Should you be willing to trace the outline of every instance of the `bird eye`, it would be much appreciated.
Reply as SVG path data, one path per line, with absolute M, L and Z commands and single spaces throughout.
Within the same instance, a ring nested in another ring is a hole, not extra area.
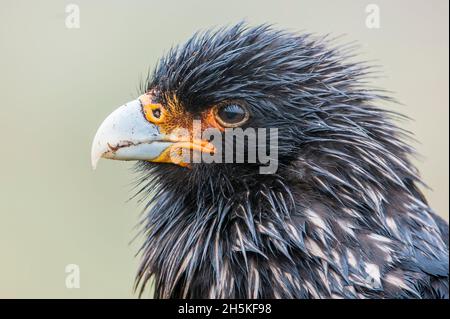
M 222 126 L 227 127 L 237 127 L 245 123 L 249 118 L 250 114 L 246 107 L 235 103 L 227 104 L 218 106 L 214 110 L 216 119 Z

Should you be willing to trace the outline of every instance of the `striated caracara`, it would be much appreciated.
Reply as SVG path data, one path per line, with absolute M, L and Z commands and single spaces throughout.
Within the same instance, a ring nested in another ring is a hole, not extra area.
M 278 31 L 269 26 L 248 27 L 242 23 L 234 26 L 197 34 L 184 44 L 169 51 L 146 81 L 139 98 L 120 107 L 103 122 L 94 139 L 91 155 L 94 167 L 100 157 L 122 160 L 137 160 L 140 186 L 138 193 L 149 201 L 141 225 L 145 240 L 141 250 L 142 261 L 138 270 L 136 287 L 140 292 L 153 279 L 156 298 L 448 298 L 448 224 L 431 210 L 418 187 L 422 183 L 409 158 L 414 151 L 406 142 L 408 135 L 394 123 L 399 115 L 380 108 L 383 102 L 391 100 L 383 91 L 370 88 L 367 83 L 373 69 L 363 63 L 352 62 L 352 49 L 346 46 L 336 46 L 327 39 Z M 226 134 L 238 129 L 249 133 L 244 139 L 226 138 Z M 252 138 L 251 132 L 258 132 L 257 138 Z M 235 152 L 229 158 L 226 150 Z M 271 163 L 273 169 L 264 171 Z

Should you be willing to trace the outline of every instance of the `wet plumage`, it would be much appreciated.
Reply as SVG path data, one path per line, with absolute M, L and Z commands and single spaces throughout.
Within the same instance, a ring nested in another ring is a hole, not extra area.
M 135 286 L 141 292 L 153 277 L 156 298 L 448 298 L 448 224 L 432 211 L 418 187 L 422 182 L 410 160 L 415 151 L 408 145 L 408 135 L 394 123 L 400 115 L 384 110 L 381 106 L 391 100 L 384 91 L 372 89 L 368 84 L 373 70 L 366 64 L 353 62 L 352 49 L 346 46 L 336 46 L 326 38 L 277 31 L 268 26 L 250 28 L 240 24 L 233 27 L 197 34 L 186 43 L 171 50 L 162 60 L 142 88 L 143 92 L 155 91 L 162 104 L 167 103 L 167 96 L 174 96 L 186 111 L 195 114 L 223 100 L 243 100 L 252 110 L 252 118 L 244 127 L 274 127 L 279 129 L 279 168 L 275 175 L 260 175 L 255 164 L 194 164 L 189 168 L 166 164 L 139 162 L 137 168 L 139 176 L 138 196 L 147 203 L 141 225 L 144 243 L 140 251 L 142 259 Z

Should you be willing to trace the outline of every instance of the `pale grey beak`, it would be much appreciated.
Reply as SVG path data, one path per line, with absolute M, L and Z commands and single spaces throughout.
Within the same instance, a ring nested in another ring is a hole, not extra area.
M 161 155 L 171 144 L 164 135 L 160 133 L 159 127 L 147 121 L 143 114 L 141 102 L 137 99 L 130 102 L 118 108 L 105 119 L 98 129 L 92 144 L 91 155 L 91 163 L 94 170 L 98 162 L 101 157 L 109 159 L 122 160 L 147 160 L 151 161 Z

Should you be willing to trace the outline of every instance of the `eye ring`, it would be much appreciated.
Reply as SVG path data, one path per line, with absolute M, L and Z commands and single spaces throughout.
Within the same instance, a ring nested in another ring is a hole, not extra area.
M 233 128 L 238 127 L 247 122 L 250 117 L 250 113 L 247 106 L 243 105 L 242 103 L 234 102 L 223 103 L 218 105 L 213 108 L 213 112 L 216 120 L 221 126 L 228 128 Z

